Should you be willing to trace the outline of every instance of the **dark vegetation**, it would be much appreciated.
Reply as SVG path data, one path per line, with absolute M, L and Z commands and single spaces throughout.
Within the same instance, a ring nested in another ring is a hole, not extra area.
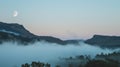
M 100 59 L 108 61 L 117 61 L 120 63 L 120 52 L 112 52 L 114 53 L 102 54 L 104 53 L 98 54 L 96 55 L 95 59 Z M 116 62 L 116 63 L 117 63 L 118 62 Z
M 55 64 L 57 65 L 53 67 L 120 67 L 120 52 L 112 52 L 114 53 L 104 54 L 103 53 L 96 55 L 96 57 L 92 59 L 91 58 L 91 57 L 86 55 L 86 56 L 81 55 L 79 56 L 74 57 L 76 58 L 71 57 L 67 58 L 64 58 L 59 61 L 61 61 L 65 60 L 66 61 L 60 64 Z M 21 67 L 50 67 L 51 65 L 47 63 L 47 64 L 39 62 L 32 62 L 31 64 L 25 63 L 27 64 L 22 64 Z M 119 57 L 116 57 L 117 56 Z
M 84 66 L 87 67 L 120 67 L 120 52 L 112 52 L 114 53 L 102 54 L 104 53 L 98 54 L 97 54 L 93 60 L 88 61 L 86 65 Z
M 91 60 L 89 61 L 88 61 L 84 67 L 119 67 L 119 64 L 111 61 L 107 61 L 109 62 L 102 60 Z
M 50 64 L 46 63 L 46 64 L 42 62 L 33 62 L 30 64 L 26 63 L 21 65 L 21 67 L 51 67 Z
M 115 61 L 111 61 L 97 60 L 92 60 L 88 61 L 85 65 L 82 65 L 80 62 L 78 66 L 74 66 L 72 63 L 70 65 L 69 63 L 67 67 L 120 67 L 119 63 L 113 62 Z M 26 63 L 21 65 L 21 67 L 51 67 L 51 65 L 47 63 L 47 64 L 39 62 L 33 62 L 30 64 Z M 54 67 L 61 67 L 63 66 L 57 65 Z

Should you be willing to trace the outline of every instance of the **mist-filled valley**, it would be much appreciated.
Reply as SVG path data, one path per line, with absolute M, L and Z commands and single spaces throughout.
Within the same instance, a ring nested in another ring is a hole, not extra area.
M 48 63 L 52 64 L 51 65 L 51 67 L 55 67 L 56 64 L 59 64 L 59 61 L 63 60 L 61 59 L 64 58 L 73 57 L 81 55 L 90 55 L 92 59 L 93 58 L 94 58 L 96 54 L 98 54 L 105 53 L 103 54 L 111 53 L 115 51 L 119 51 L 120 50 L 119 48 L 115 49 L 101 48 L 96 46 L 92 46 L 84 43 L 85 42 L 80 41 L 79 44 L 72 44 L 62 45 L 53 43 L 49 43 L 42 41 L 44 42 L 38 42 L 31 44 L 30 44 L 26 46 L 19 44 L 15 42 L 14 43 L 12 42 L 6 42 L 1 44 L 0 47 L 0 67 L 21 67 L 21 64 L 26 63 L 31 63 L 33 61 L 38 61 Z
M 120 67 L 120 0 L 0 0 L 0 54 L 0 67 Z

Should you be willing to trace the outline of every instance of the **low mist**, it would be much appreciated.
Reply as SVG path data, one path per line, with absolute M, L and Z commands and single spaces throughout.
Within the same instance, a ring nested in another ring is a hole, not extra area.
M 17 43 L 7 42 L 0 45 L 0 67 L 19 67 L 22 65 L 20 64 L 27 63 L 31 63 L 33 61 L 38 61 L 52 64 L 53 67 L 56 64 L 54 63 L 60 60 L 59 58 L 66 58 L 71 56 L 73 57 L 81 55 L 91 55 L 89 56 L 93 57 L 97 54 L 100 54 L 101 52 L 106 53 L 111 53 L 117 50 L 120 50 L 118 49 L 113 49 L 115 50 L 109 49 L 106 48 L 106 49 L 99 48 L 101 47 L 93 46 L 89 45 L 82 42 L 78 42 L 80 43 L 78 45 L 70 44 L 66 45 L 62 45 L 51 43 L 41 42 L 37 42 L 33 44 L 28 44 L 30 45 L 24 46 L 19 44 L 19 46 Z

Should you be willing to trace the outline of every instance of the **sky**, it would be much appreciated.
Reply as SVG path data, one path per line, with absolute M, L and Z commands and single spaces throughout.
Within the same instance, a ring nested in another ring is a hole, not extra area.
M 52 36 L 57 37 L 63 39 L 86 39 L 91 38 L 94 34 L 107 35 L 111 35 L 120 36 L 120 0 L 0 0 L 0 21 L 10 23 L 18 23 L 24 25 L 24 27 L 34 34 L 42 36 Z

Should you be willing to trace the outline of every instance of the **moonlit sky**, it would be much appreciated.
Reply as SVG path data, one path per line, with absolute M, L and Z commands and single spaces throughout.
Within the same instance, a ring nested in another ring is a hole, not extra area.
M 37 35 L 54 36 L 63 39 L 84 39 L 92 37 L 95 34 L 109 35 L 113 35 L 120 36 L 120 0 L 0 0 L 0 21 L 6 22 L 9 23 L 18 23 L 23 25 L 31 32 Z M 18 12 L 18 16 L 14 17 L 13 16 L 13 12 L 16 11 Z

